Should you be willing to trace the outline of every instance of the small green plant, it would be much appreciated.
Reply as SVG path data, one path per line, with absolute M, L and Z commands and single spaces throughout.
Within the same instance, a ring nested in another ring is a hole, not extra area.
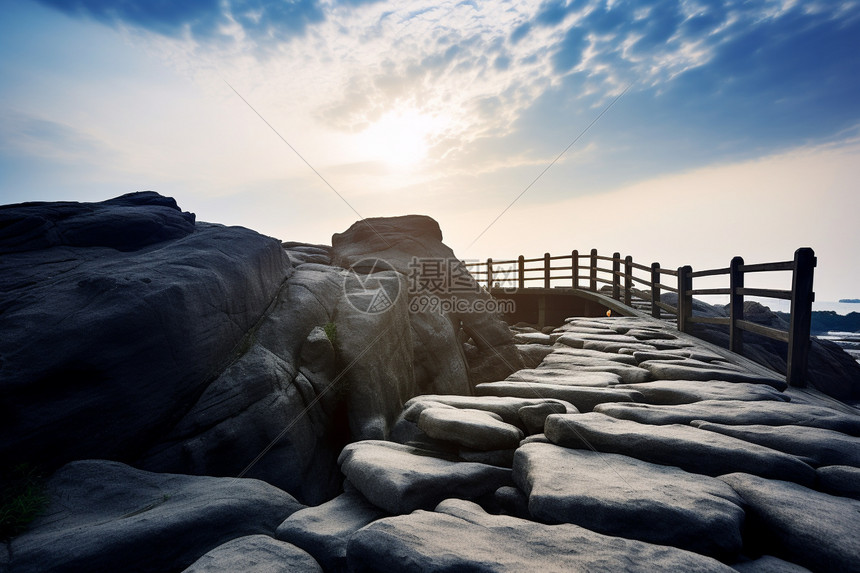
M 0 476 L 0 540 L 8 539 L 24 531 L 28 525 L 44 510 L 48 502 L 43 479 L 38 470 L 29 464 L 23 463 L 17 465 L 9 470 L 3 470 Z
M 337 330 L 336 326 L 333 322 L 329 322 L 324 325 L 324 331 L 327 337 L 333 346 L 337 345 L 336 344 L 337 336 Z

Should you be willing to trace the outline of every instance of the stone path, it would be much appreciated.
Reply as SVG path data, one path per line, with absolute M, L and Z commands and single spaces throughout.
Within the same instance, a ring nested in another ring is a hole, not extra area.
M 517 372 L 504 380 L 477 385 L 476 396 L 418 396 L 408 402 L 391 438 L 402 443 L 361 442 L 350 445 L 340 460 L 357 511 L 366 511 L 366 499 L 388 515 L 369 524 L 359 520 L 351 533 L 340 529 L 337 542 L 324 551 L 297 538 L 294 542 L 324 563 L 338 550 L 343 570 L 378 571 L 396 562 L 400 570 L 584 570 L 595 571 L 672 569 L 693 571 L 860 570 L 860 487 L 860 414 L 814 393 L 789 389 L 774 374 L 648 318 L 574 318 L 550 334 L 517 328 L 517 343 L 549 350 L 536 368 Z

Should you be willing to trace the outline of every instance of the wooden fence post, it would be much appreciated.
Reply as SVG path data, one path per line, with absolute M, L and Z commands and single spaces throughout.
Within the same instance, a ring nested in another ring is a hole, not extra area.
M 544 288 L 550 288 L 551 276 L 551 255 L 547 252 L 544 256 Z
M 744 320 L 744 296 L 737 291 L 744 287 L 744 274 L 740 268 L 744 263 L 743 257 L 737 256 L 731 260 L 730 267 L 730 274 L 729 278 L 730 286 L 730 343 L 729 347 L 732 352 L 743 353 L 743 331 L 737 325 L 737 320 Z
M 617 252 L 613 253 L 612 266 L 612 298 L 616 300 L 620 300 L 620 253 Z
M 487 289 L 490 293 L 492 288 L 493 270 L 492 266 L 493 264 L 492 258 L 488 258 L 486 263 L 487 265 Z
M 692 296 L 690 292 L 692 288 L 691 266 L 688 265 L 678 268 L 678 303 L 677 312 L 678 310 L 677 322 L 679 331 L 686 332 L 688 328 L 688 318 L 692 316 Z
M 632 277 L 633 268 L 632 267 L 632 256 L 629 255 L 625 257 L 625 279 L 624 288 L 625 292 L 624 297 L 624 304 L 631 307 L 631 294 L 633 282 Z
M 521 289 L 525 288 L 525 279 L 524 272 L 525 274 L 524 261 L 524 256 L 519 254 L 518 261 L 518 288 Z
M 597 249 L 592 249 L 590 253 L 590 290 L 596 293 L 597 289 L 597 270 L 598 264 L 597 257 Z
M 655 318 L 661 318 L 661 309 L 657 303 L 661 301 L 660 269 L 660 265 L 657 261 L 651 264 L 651 315 Z
M 805 387 L 810 339 L 812 303 L 814 299 L 813 284 L 814 269 L 817 262 L 812 248 L 799 248 L 795 253 L 792 284 L 791 316 L 790 321 L 786 377 L 789 385 L 797 387 Z
M 571 254 L 572 268 L 572 285 L 574 289 L 579 289 L 579 259 L 578 250 L 573 250 Z

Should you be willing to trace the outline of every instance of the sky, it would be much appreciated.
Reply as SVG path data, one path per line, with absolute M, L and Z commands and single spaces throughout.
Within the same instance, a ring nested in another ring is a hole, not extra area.
M 0 203 L 65 200 L 99 201 L 133 191 L 152 190 L 173 197 L 200 220 L 248 227 L 280 239 L 325 244 L 359 218 L 421 213 L 438 220 L 447 244 L 463 259 L 534 257 L 597 249 L 668 267 L 719 268 L 738 254 L 750 263 L 789 260 L 797 247 L 812 246 L 818 257 L 815 285 L 818 302 L 860 296 L 860 1 L 610 1 L 232 0 L 4 0 L 0 28 Z

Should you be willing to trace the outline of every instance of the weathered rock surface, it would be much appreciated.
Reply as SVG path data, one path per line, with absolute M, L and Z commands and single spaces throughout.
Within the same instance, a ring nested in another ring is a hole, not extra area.
M 786 402 L 760 401 L 707 400 L 689 404 L 667 406 L 643 404 L 605 404 L 594 407 L 596 411 L 618 418 L 649 424 L 685 424 L 695 420 L 734 425 L 770 425 L 775 426 L 794 425 L 833 430 L 855 436 L 860 436 L 860 415 L 851 415 L 826 407 Z
M 691 425 L 706 430 L 720 433 L 801 457 L 809 461 L 813 466 L 832 465 L 847 465 L 860 468 L 860 438 L 829 430 L 801 426 L 729 425 L 698 421 L 692 421 Z
M 511 396 L 529 398 L 554 398 L 571 403 L 581 412 L 588 412 L 594 409 L 598 404 L 620 402 L 633 402 L 641 400 L 643 396 L 636 390 L 627 389 L 621 390 L 606 388 L 579 387 L 570 385 L 552 384 L 540 384 L 512 381 L 507 381 L 478 384 L 475 389 L 476 394 L 482 396 Z
M 31 524 L 30 529 L 13 540 L 11 569 L 17 572 L 66 571 L 113 571 L 130 570 L 159 572 L 187 567 L 203 554 L 233 538 L 255 534 L 272 534 L 279 523 L 303 506 L 287 493 L 258 480 L 159 474 L 141 471 L 117 462 L 88 460 L 73 462 L 58 470 L 47 483 L 47 494 L 50 500 L 47 510 Z
M 72 459 L 105 458 L 131 461 L 185 412 L 216 374 L 225 367 L 266 310 L 291 271 L 289 259 L 277 241 L 243 228 L 200 223 L 192 225 L 193 217 L 180 213 L 171 199 L 145 193 L 92 205 L 62 204 L 32 204 L 2 208 L 4 220 L 18 219 L 4 229 L 0 243 L 7 250 L 0 260 L 0 357 L 0 392 L 4 396 L 0 418 L 0 456 L 5 460 L 23 460 L 53 469 Z M 66 217 L 66 209 L 84 212 Z
M 319 506 L 302 509 L 291 515 L 277 528 L 276 537 L 303 549 L 313 556 L 323 567 L 326 571 L 346 571 L 346 554 L 348 538 L 356 531 L 376 520 L 386 516 L 385 512 L 367 501 L 360 493 L 354 491 L 345 493 Z
M 524 434 L 518 427 L 501 421 L 501 416 L 480 410 L 449 408 L 428 408 L 421 412 L 418 422 L 419 428 L 432 438 L 454 442 L 465 447 L 483 451 L 509 449 L 517 447 Z
M 558 404 L 564 407 L 567 413 L 577 413 L 578 411 L 572 404 L 559 400 L 544 398 L 530 398 L 483 396 L 428 395 L 427 395 L 414 397 L 406 403 L 404 412 L 408 413 L 412 412 L 412 416 L 419 414 L 425 408 L 417 404 L 431 403 L 434 407 L 440 404 L 457 408 L 476 409 L 494 413 L 500 416 L 504 422 L 522 428 L 523 424 L 519 414 L 521 407 L 544 404 Z M 418 422 L 418 417 L 406 417 L 411 421 Z
M 435 512 L 417 511 L 410 515 L 388 518 L 376 522 L 355 533 L 348 546 L 348 562 L 355 572 L 390 570 L 393 563 L 402 571 L 492 571 L 496 572 L 533 571 L 665 571 L 729 572 L 733 570 L 714 559 L 683 550 L 599 534 L 571 524 L 544 525 L 513 517 L 489 515 L 474 503 L 451 499 L 439 504 Z
M 804 567 L 794 564 L 772 556 L 764 556 L 757 559 L 736 563 L 732 565 L 733 569 L 742 573 L 807 573 L 810 571 Z
M 750 523 L 748 543 L 756 549 L 801 565 L 815 571 L 855 571 L 860 561 L 860 538 L 857 534 L 860 517 L 860 501 L 821 493 L 793 483 L 775 480 L 767 480 L 753 475 L 734 473 L 720 478 L 731 486 L 747 503 Z
M 567 369 L 551 368 L 540 368 L 533 370 L 523 369 L 507 377 L 505 381 L 516 382 L 522 382 L 532 384 L 560 384 L 573 386 L 602 387 L 613 386 L 620 383 L 621 379 L 619 375 L 611 372 L 584 371 L 580 372 Z
M 549 444 L 527 444 L 517 449 L 513 469 L 514 482 L 529 496 L 529 512 L 538 520 L 549 523 L 573 523 L 599 533 L 678 547 L 724 559 L 733 558 L 742 548 L 741 529 L 744 517 L 741 500 L 733 490 L 717 479 L 689 473 L 678 468 L 647 463 L 627 456 L 583 450 L 573 450 Z
M 458 298 L 474 309 L 476 300 L 482 303 L 491 300 L 490 296 L 459 263 L 459 258 L 442 241 L 442 234 L 437 222 L 426 216 L 408 215 L 403 217 L 369 218 L 355 223 L 343 233 L 333 235 L 331 252 L 333 264 L 348 269 L 367 259 L 382 259 L 393 269 L 409 279 L 410 283 L 404 295 L 411 299 L 424 295 L 447 301 Z M 417 383 L 424 393 L 437 392 L 447 383 L 456 388 L 468 387 L 470 370 L 481 375 L 480 381 L 501 379 L 524 366 L 509 327 L 496 315 L 485 312 L 457 312 L 444 309 L 440 312 L 420 309 L 412 314 L 412 321 Z M 460 327 L 473 342 L 479 352 L 467 367 L 462 347 L 457 342 Z M 445 271 L 441 288 L 437 284 L 440 276 L 426 276 L 429 269 L 438 269 L 440 264 Z M 422 261 L 430 261 L 427 268 Z
M 817 488 L 834 495 L 853 498 L 860 501 L 860 468 L 852 466 L 843 466 L 836 465 L 817 468 Z
M 637 383 L 651 380 L 651 374 L 648 370 L 635 366 L 601 358 L 595 358 L 588 356 L 579 356 L 567 353 L 554 353 L 545 358 L 539 369 L 550 368 L 577 372 L 604 372 L 617 374 L 622 383 Z
M 691 472 L 714 476 L 741 471 L 776 479 L 786 479 L 810 485 L 815 481 L 815 470 L 796 457 L 735 438 L 680 424 L 656 426 L 615 418 L 596 412 L 578 415 L 560 414 L 548 416 L 545 425 L 545 436 L 555 444 L 566 447 L 597 450 L 603 452 L 623 454 L 652 463 L 678 467 Z
M 286 573 L 299 571 L 316 572 L 322 573 L 323 570 L 311 555 L 296 546 L 273 539 L 265 535 L 252 535 L 235 539 L 212 550 L 201 557 L 182 573 L 234 573 L 239 571 L 250 573 Z
M 547 416 L 554 414 L 567 413 L 565 406 L 559 403 L 543 403 L 530 406 L 524 406 L 518 410 L 518 416 L 522 421 L 527 434 L 536 434 L 543 433 L 544 424 Z
M 769 385 L 731 382 L 718 380 L 702 381 L 680 380 L 661 380 L 629 385 L 618 385 L 615 389 L 635 389 L 644 396 L 636 402 L 660 405 L 670 405 L 685 404 L 707 400 L 746 400 L 750 401 L 763 400 L 789 401 L 789 397 Z
M 441 458 L 437 453 L 390 442 L 368 440 L 348 445 L 343 451 L 339 459 L 341 470 L 353 486 L 373 504 L 391 514 L 404 514 L 420 508 L 431 508 L 447 497 L 477 498 L 510 483 L 511 473 L 509 469 L 477 463 L 455 461 Z
M 182 212 L 173 199 L 148 191 L 127 194 L 113 199 L 98 203 L 58 202 L 37 202 L 0 206 L 0 254 L 42 250 L 54 247 L 106 247 L 122 251 L 134 251 L 155 243 L 183 238 L 194 231 L 195 217 L 193 213 Z
M 672 380 L 670 379 L 707 381 L 711 380 L 721 380 L 733 382 L 760 383 L 770 385 L 780 390 L 785 389 L 786 385 L 777 379 L 764 378 L 752 373 L 713 362 L 703 362 L 692 359 L 686 358 L 681 360 L 650 360 L 641 362 L 639 366 L 650 371 L 654 379 Z

